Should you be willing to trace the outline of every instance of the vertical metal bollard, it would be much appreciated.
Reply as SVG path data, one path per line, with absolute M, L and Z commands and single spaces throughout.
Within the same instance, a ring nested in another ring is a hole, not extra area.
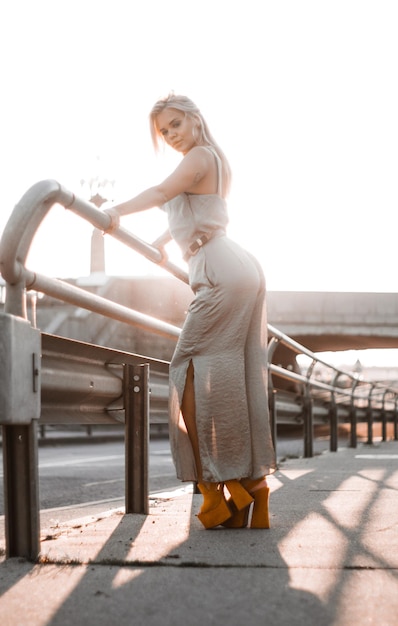
M 137 365 L 125 364 L 124 369 L 125 424 L 125 451 L 126 455 L 125 476 L 125 503 L 126 513 L 135 513 L 148 514 L 149 510 L 148 493 L 148 460 L 149 438 L 149 364 Z

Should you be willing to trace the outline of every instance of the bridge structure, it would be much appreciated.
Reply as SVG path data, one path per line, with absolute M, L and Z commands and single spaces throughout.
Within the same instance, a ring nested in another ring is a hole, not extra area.
M 398 293 L 325 292 L 268 291 L 267 296 L 268 323 L 314 352 L 337 351 L 373 348 L 398 348 Z M 131 308 L 181 327 L 193 295 L 189 285 L 173 276 L 146 276 L 126 277 L 108 276 L 103 272 L 76 279 L 75 284 Z M 48 297 L 40 298 L 37 310 L 38 326 L 46 332 L 118 348 L 120 342 L 126 347 L 126 329 L 120 330 L 120 323 L 104 320 L 102 316 L 74 307 Z M 129 335 L 132 349 L 141 353 L 152 353 L 163 358 L 170 358 L 175 342 L 151 333 L 146 334 L 140 330 L 134 339 L 134 329 L 129 329 Z M 291 350 L 283 356 L 279 349 L 279 359 L 285 362 L 292 358 Z
M 299 341 L 315 352 L 375 348 L 398 348 L 398 293 L 329 292 L 275 292 L 268 292 L 268 303 L 269 321 L 283 332 Z

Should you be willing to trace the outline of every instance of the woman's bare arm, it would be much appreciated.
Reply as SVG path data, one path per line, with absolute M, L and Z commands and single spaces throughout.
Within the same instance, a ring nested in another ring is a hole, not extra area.
M 104 210 L 112 219 L 110 226 L 105 232 L 111 232 L 119 226 L 119 217 L 161 206 L 178 195 L 185 192 L 194 192 L 199 183 L 203 182 L 211 169 L 211 163 L 212 155 L 204 148 L 199 146 L 190 150 L 170 176 L 168 177 L 158 185 L 149 188 L 132 198 L 111 208 Z

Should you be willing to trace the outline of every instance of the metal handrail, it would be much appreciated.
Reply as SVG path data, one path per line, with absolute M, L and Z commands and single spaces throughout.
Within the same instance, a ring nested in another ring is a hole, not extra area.
M 272 337 L 276 338 L 278 342 L 289 348 L 295 353 L 308 356 L 312 361 L 307 371 L 307 375 L 287 371 L 280 367 L 271 363 L 269 367 L 271 372 L 296 382 L 307 384 L 316 389 L 328 391 L 353 402 L 357 401 L 365 400 L 369 403 L 374 395 L 374 391 L 382 397 L 381 405 L 385 407 L 387 394 L 391 394 L 390 404 L 394 404 L 398 395 L 398 389 L 377 382 L 358 379 L 358 377 L 332 365 L 323 359 L 318 357 L 310 350 L 285 334 L 279 330 L 268 324 L 268 330 Z M 324 382 L 312 379 L 315 364 L 321 364 L 334 372 L 334 384 Z M 351 381 L 350 387 L 344 388 L 337 385 L 338 380 L 342 375 Z M 366 386 L 369 386 L 369 390 L 366 396 L 362 392 Z
M 126 458 L 131 460 L 126 466 L 126 511 L 147 513 L 147 438 L 149 389 L 148 384 L 149 365 L 130 365 L 129 360 L 142 359 L 137 355 L 117 354 L 104 348 L 82 344 L 79 350 L 67 340 L 48 337 L 42 345 L 42 372 L 37 365 L 36 354 L 30 354 L 32 370 L 30 384 L 42 373 L 43 410 L 52 413 L 55 406 L 74 420 L 108 420 L 104 412 L 120 412 L 120 395 L 122 391 L 126 429 Z M 0 272 L 7 283 L 5 311 L 13 321 L 18 317 L 26 318 L 26 290 L 35 290 L 125 323 L 147 329 L 176 340 L 180 332 L 179 328 L 101 297 L 64 281 L 43 276 L 26 268 L 25 264 L 32 240 L 43 219 L 54 204 L 60 204 L 91 223 L 95 228 L 106 231 L 110 224 L 110 217 L 89 202 L 79 199 L 55 181 L 43 181 L 29 189 L 15 208 L 7 224 L 0 242 Z M 371 442 L 375 406 L 373 399 L 379 397 L 384 437 L 386 430 L 387 413 L 394 415 L 394 435 L 398 439 L 398 390 L 366 381 L 362 381 L 316 357 L 314 353 L 268 324 L 270 337 L 269 352 L 271 359 L 277 344 L 281 343 L 297 354 L 307 355 L 312 361 L 305 375 L 291 371 L 269 362 L 271 426 L 275 445 L 278 404 L 276 399 L 277 391 L 272 383 L 272 373 L 304 386 L 305 392 L 301 398 L 304 428 L 304 456 L 313 456 L 313 412 L 316 399 L 313 390 L 329 395 L 330 443 L 331 450 L 337 450 L 338 401 L 346 401 L 350 412 L 352 445 L 356 445 L 357 405 L 365 400 L 368 425 L 368 442 Z M 7 415 L 3 428 L 5 472 L 7 555 L 36 558 L 39 552 L 39 511 L 38 488 L 37 420 L 32 417 L 29 404 L 29 423 L 15 421 Z M 188 282 L 187 273 L 169 261 L 164 248 L 169 238 L 167 234 L 159 236 L 153 244 L 148 244 L 120 226 L 111 235 L 183 281 Z M 334 371 L 333 383 L 314 379 L 315 364 L 322 364 Z M 123 386 L 113 367 L 118 363 L 124 363 Z M 137 475 L 136 468 L 140 468 L 138 489 L 132 489 L 131 475 Z M 338 381 L 343 375 L 352 383 L 346 387 L 339 386 Z M 60 355 L 66 356 L 62 372 L 57 369 Z M 51 370 L 53 362 L 57 375 L 54 380 Z M 68 359 L 67 350 L 73 350 L 73 359 Z M 104 350 L 109 367 L 104 367 Z M 55 349 L 51 353 L 51 346 L 55 341 Z M 81 405 L 82 396 L 86 404 Z M 69 372 L 72 366 L 73 376 Z
M 96 228 L 105 232 L 110 226 L 111 217 L 89 202 L 79 198 L 55 181 L 47 180 L 35 184 L 26 192 L 14 209 L 4 230 L 0 245 L 0 272 L 6 281 L 12 286 L 23 281 L 27 288 L 35 288 L 35 274 L 24 268 L 28 252 L 34 236 L 39 226 L 53 205 L 58 204 L 75 213 L 90 223 Z M 159 265 L 184 282 L 188 282 L 188 277 L 186 272 L 168 260 L 162 236 L 155 241 L 160 242 L 159 247 L 149 244 L 120 226 L 110 234 L 115 238 L 144 256 L 149 260 Z
M 177 339 L 181 331 L 178 327 L 106 299 L 69 283 L 33 272 L 25 267 L 26 258 L 35 233 L 52 206 L 57 203 L 80 216 L 96 228 L 105 231 L 109 228 L 111 220 L 108 215 L 89 202 L 77 197 L 54 180 L 46 180 L 35 184 L 26 192 L 15 208 L 5 228 L 0 244 L 0 271 L 7 283 L 5 311 L 17 315 L 24 315 L 24 289 L 35 290 L 72 304 L 134 326 L 145 328 L 168 338 Z M 398 390 L 378 383 L 362 380 L 349 373 L 334 367 L 307 348 L 268 323 L 269 343 L 269 363 L 270 381 L 272 374 L 302 385 L 308 390 L 316 390 L 330 395 L 335 403 L 346 403 L 354 407 L 364 403 L 369 405 L 378 394 L 384 394 L 379 406 L 387 410 L 387 393 L 389 397 L 388 407 L 394 406 L 395 414 L 398 403 Z M 110 235 L 188 284 L 188 276 L 186 272 L 168 260 L 165 246 L 170 237 L 165 233 L 149 244 L 120 226 Z M 294 353 L 307 356 L 311 361 L 306 374 L 299 374 L 272 363 L 272 356 L 277 344 L 283 344 Z M 317 363 L 334 372 L 334 384 L 324 382 L 313 377 Z M 338 379 L 344 375 L 351 384 L 345 388 L 337 385 Z

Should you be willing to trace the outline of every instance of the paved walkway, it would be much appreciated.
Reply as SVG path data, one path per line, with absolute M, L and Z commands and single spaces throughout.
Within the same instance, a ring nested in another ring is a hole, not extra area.
M 42 555 L 40 565 L 13 558 L 0 561 L 0 621 L 2 626 L 110 626 L 114 625 L 173 626 L 233 626 L 356 625 L 398 626 L 398 442 L 390 441 L 354 449 L 345 448 L 336 453 L 327 452 L 311 459 L 293 459 L 285 461 L 270 479 L 272 528 L 268 530 L 229 530 L 221 528 L 205 531 L 195 516 L 200 506 L 201 496 L 193 495 L 191 485 L 174 492 L 154 494 L 149 516 L 124 515 L 122 510 L 105 511 L 100 518 L 87 518 L 42 529 Z

